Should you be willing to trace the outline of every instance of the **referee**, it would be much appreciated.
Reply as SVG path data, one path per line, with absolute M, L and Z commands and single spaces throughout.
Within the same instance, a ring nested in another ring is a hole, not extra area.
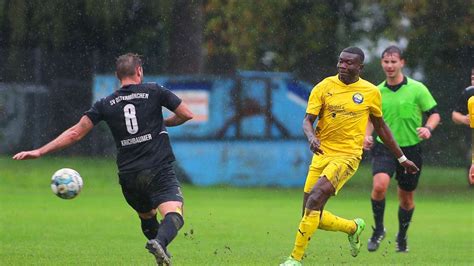
M 369 123 L 364 141 L 364 149 L 372 151 L 372 162 L 373 188 L 371 194 L 371 202 L 375 223 L 375 227 L 367 246 L 369 251 L 376 251 L 387 233 L 384 226 L 385 196 L 392 176 L 398 181 L 398 192 L 399 204 L 398 215 L 399 227 L 396 239 L 396 252 L 408 252 L 407 237 L 407 231 L 415 209 L 414 197 L 422 167 L 422 152 L 420 142 L 431 138 L 432 132 L 440 122 L 440 116 L 437 110 L 437 103 L 425 85 L 404 75 L 402 71 L 405 61 L 401 50 L 396 46 L 390 46 L 382 52 L 381 64 L 387 79 L 378 85 L 382 95 L 382 110 L 385 120 L 404 153 L 409 158 L 419 167 L 420 171 L 413 174 L 406 172 L 379 137 L 374 141 L 372 136 L 373 126 Z M 423 125 L 423 114 L 427 117 L 426 121 Z

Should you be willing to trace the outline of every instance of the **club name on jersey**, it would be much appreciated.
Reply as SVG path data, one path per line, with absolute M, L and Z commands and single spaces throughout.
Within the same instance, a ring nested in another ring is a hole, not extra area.
M 121 143 L 122 147 L 126 146 L 140 143 L 151 140 L 152 138 L 151 134 L 147 134 L 145 135 L 136 137 L 128 139 L 122 140 L 121 139 Z
M 111 106 L 124 100 L 142 99 L 148 99 L 149 94 L 147 93 L 133 93 L 129 95 L 120 95 L 113 99 L 109 102 Z

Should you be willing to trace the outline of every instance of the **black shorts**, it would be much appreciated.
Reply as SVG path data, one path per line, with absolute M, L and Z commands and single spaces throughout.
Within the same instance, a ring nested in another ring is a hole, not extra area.
M 162 203 L 170 201 L 178 201 L 183 202 L 183 196 L 181 190 L 179 181 L 177 179 L 173 166 L 170 164 L 165 167 L 153 168 L 143 170 L 131 173 L 123 173 L 119 174 L 119 181 L 122 188 L 122 192 L 128 204 L 135 210 L 140 213 L 145 213 L 157 207 Z
M 374 175 L 378 173 L 385 173 L 392 177 L 396 173 L 395 177 L 398 182 L 398 185 L 402 190 L 410 192 L 415 190 L 417 186 L 421 172 L 423 162 L 421 154 L 422 152 L 421 147 L 419 144 L 412 146 L 405 147 L 401 147 L 402 151 L 409 160 L 413 161 L 420 170 L 415 174 L 405 173 L 405 169 L 398 162 L 396 158 L 386 146 L 378 142 L 376 142 L 372 150 L 372 174 Z

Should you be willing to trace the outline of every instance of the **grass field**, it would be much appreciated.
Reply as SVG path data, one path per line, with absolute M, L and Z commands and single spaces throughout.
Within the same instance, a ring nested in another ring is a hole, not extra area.
M 144 249 L 145 239 L 141 233 L 138 218 L 122 197 L 116 176 L 115 164 L 112 159 L 56 158 L 44 158 L 39 160 L 18 162 L 0 156 L 0 265 L 154 265 L 154 258 Z M 414 218 L 409 231 L 409 254 L 397 254 L 394 250 L 394 237 L 398 229 L 397 216 L 396 185 L 392 184 L 387 200 L 386 220 L 387 236 L 377 253 L 369 253 L 365 248 L 366 240 L 370 237 L 372 220 L 369 197 L 371 182 L 369 169 L 363 166 L 337 197 L 331 199 L 326 208 L 337 215 L 348 218 L 363 217 L 369 226 L 363 234 L 364 247 L 357 259 L 350 256 L 346 234 L 340 233 L 317 231 L 310 243 L 304 265 L 369 265 L 396 264 L 419 265 L 474 265 L 474 212 L 473 189 L 467 188 L 464 169 L 426 167 L 417 192 Z M 185 196 L 185 214 L 186 224 L 169 248 L 175 265 L 277 265 L 287 257 L 292 247 L 300 215 L 302 189 L 213 187 L 207 188 L 185 185 L 183 189 Z M 80 197 L 72 200 L 62 200 L 53 195 L 49 187 L 50 175 L 56 170 L 63 167 L 70 167 L 79 171 L 83 177 L 85 185 Z

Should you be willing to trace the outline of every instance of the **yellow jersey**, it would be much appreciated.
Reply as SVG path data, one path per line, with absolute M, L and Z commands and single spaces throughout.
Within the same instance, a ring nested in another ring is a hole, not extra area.
M 474 128 L 474 96 L 471 96 L 468 101 L 468 110 L 470 121 L 470 127 L 473 128 Z
M 377 117 L 382 117 L 381 100 L 381 95 L 380 91 L 376 86 L 369 82 L 360 78 L 357 82 L 347 85 L 340 81 L 337 75 L 326 78 L 319 83 L 312 89 L 308 102 L 306 113 L 318 116 L 318 120 L 315 133 L 321 142 L 321 148 L 326 156 L 349 155 L 361 156 L 362 152 L 362 147 L 366 128 L 370 114 Z

